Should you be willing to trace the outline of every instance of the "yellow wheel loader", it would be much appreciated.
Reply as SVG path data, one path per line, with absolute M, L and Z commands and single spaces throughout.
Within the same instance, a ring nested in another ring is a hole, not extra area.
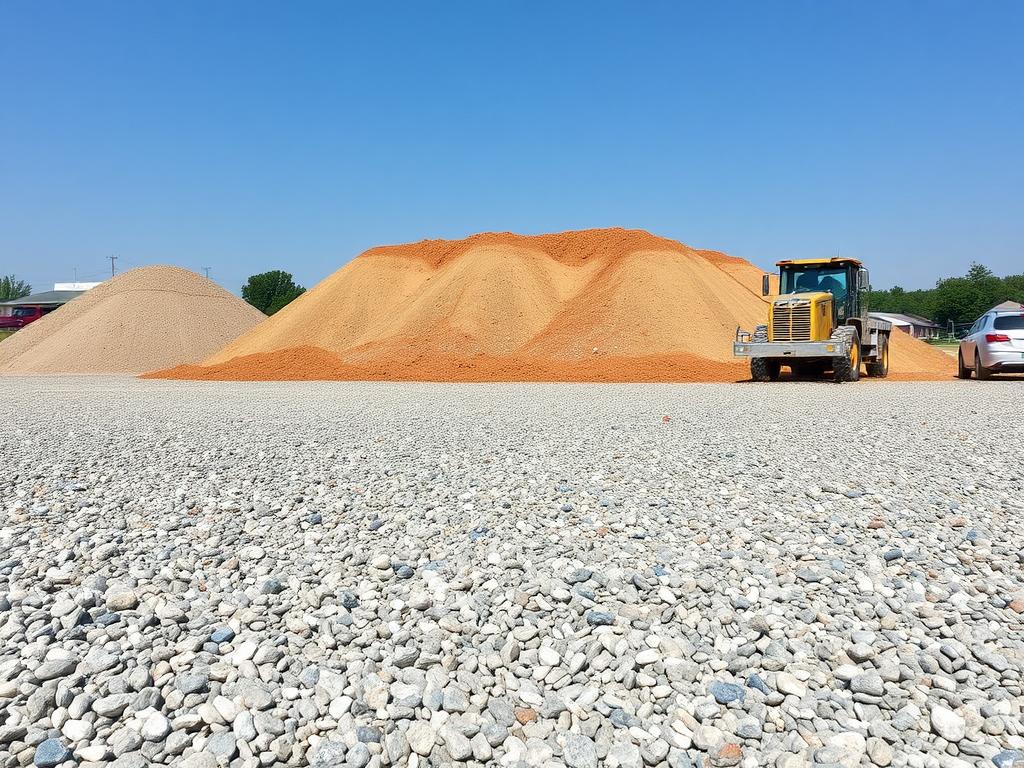
M 756 326 L 753 332 L 737 329 L 733 355 L 750 358 L 751 378 L 756 381 L 773 381 L 778 379 L 782 367 L 787 365 L 796 376 L 821 376 L 830 370 L 835 381 L 855 381 L 860 379 L 862 364 L 868 376 L 883 377 L 888 375 L 891 323 L 869 317 L 867 308 L 868 272 L 857 259 L 845 258 L 779 261 L 779 295 L 770 302 L 768 324 Z M 763 277 L 762 295 L 770 295 L 770 274 Z

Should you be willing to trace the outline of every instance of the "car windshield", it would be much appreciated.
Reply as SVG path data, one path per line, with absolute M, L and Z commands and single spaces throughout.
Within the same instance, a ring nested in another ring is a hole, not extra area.
M 1000 315 L 995 318 L 993 326 L 995 330 L 1024 330 L 1024 314 L 1019 315 Z
M 847 293 L 847 274 L 845 268 L 797 267 L 790 267 L 783 272 L 781 293 L 785 294 L 818 292 L 823 291 L 832 293 L 837 300 L 841 300 Z
M 15 317 L 32 317 L 35 313 L 35 309 L 30 307 L 19 307 L 14 309 L 12 315 Z

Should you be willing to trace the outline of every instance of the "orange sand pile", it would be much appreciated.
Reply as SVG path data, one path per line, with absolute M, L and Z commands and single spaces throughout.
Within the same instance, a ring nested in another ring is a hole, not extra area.
M 242 356 L 214 366 L 184 365 L 171 370 L 147 374 L 142 378 L 167 378 L 214 381 L 264 381 L 319 380 L 487 382 L 492 381 L 555 382 L 682 382 L 737 381 L 748 378 L 748 367 L 743 363 L 711 361 L 683 354 L 639 357 L 606 357 L 573 361 L 558 361 L 541 358 L 516 358 L 481 355 L 466 357 L 435 355 L 422 358 L 349 364 L 323 349 L 308 346 Z
M 761 271 L 747 261 L 712 251 L 702 251 L 638 230 L 606 229 L 533 236 L 489 232 L 458 241 L 439 240 L 376 248 L 365 252 L 278 313 L 211 356 L 202 365 L 155 372 L 158 378 L 257 380 L 292 379 L 361 379 L 458 381 L 733 381 L 747 377 L 747 365 L 732 358 L 732 343 L 737 325 L 750 329 L 767 315 L 761 292 Z
M 136 373 L 201 360 L 265 319 L 262 313 L 211 281 L 188 270 L 170 266 L 149 266 L 127 271 L 94 288 L 0 342 L 0 374 L 73 373 Z

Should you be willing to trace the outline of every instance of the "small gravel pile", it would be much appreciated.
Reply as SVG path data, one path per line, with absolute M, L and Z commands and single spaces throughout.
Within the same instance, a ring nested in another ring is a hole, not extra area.
M 835 387 L 826 384 L 646 386 L 293 384 L 235 385 L 92 378 L 9 380 L 0 455 L 0 766 L 316 766 L 710 767 L 1009 766 L 1024 758 L 1024 585 L 1022 468 L 1018 432 L 1024 413 L 1018 382 Z
M 210 280 L 188 270 L 171 266 L 147 266 L 127 271 L 90 290 L 0 343 L 0 374 L 105 373 L 138 373 L 200 360 L 266 319 L 259 311 Z

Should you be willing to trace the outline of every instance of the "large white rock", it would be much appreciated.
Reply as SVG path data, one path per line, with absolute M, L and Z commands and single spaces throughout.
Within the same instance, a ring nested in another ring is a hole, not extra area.
M 940 705 L 934 705 L 930 712 L 931 727 L 934 732 L 950 742 L 958 742 L 965 737 L 966 724 L 964 718 L 954 711 Z
M 782 693 L 788 695 L 793 695 L 802 698 L 807 692 L 807 686 L 793 675 L 786 672 L 779 672 L 776 677 L 776 688 Z
M 170 722 L 166 716 L 159 712 L 154 711 L 145 721 L 141 730 L 141 734 L 146 741 L 163 741 L 171 731 L 172 727 Z
M 411 749 L 417 754 L 425 757 L 429 755 L 435 744 L 436 740 L 436 733 L 429 723 L 422 721 L 416 721 L 409 728 L 406 733 L 406 739 Z

